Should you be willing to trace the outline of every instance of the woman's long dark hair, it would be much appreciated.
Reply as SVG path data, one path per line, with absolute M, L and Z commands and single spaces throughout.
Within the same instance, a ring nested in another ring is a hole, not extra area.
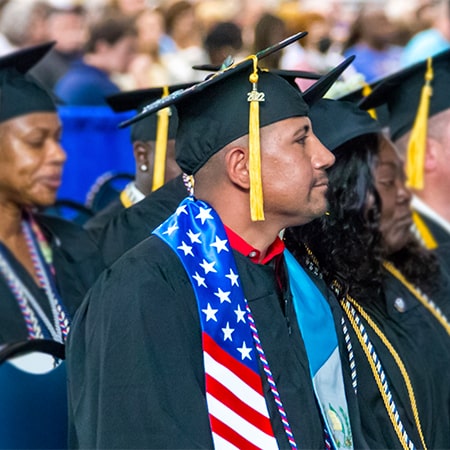
M 328 193 L 329 215 L 325 215 L 308 224 L 286 230 L 285 235 L 286 247 L 301 261 L 305 256 L 305 244 L 309 247 L 317 259 L 326 281 L 330 282 L 334 279 L 338 279 L 356 299 L 377 298 L 382 292 L 383 273 L 382 261 L 388 257 L 408 280 L 418 285 L 425 293 L 431 293 L 437 271 L 437 263 L 434 255 L 422 248 L 412 235 L 410 242 L 400 251 L 393 255 L 385 255 L 380 230 L 381 200 L 376 189 L 374 173 L 377 162 L 379 148 L 382 135 L 373 133 L 357 137 L 343 144 L 334 151 L 336 163 L 329 171 L 329 188 Z

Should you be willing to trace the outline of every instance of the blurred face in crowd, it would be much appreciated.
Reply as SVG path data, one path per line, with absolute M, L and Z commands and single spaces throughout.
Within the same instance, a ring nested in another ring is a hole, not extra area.
M 392 143 L 388 139 L 383 138 L 380 147 L 377 166 L 374 173 L 375 179 L 375 184 L 380 197 L 382 206 L 381 211 L 380 229 L 388 253 L 392 253 L 401 249 L 407 242 L 410 235 L 409 230 L 412 224 L 412 219 L 410 207 L 411 198 L 411 194 L 405 185 L 405 177 L 402 163 Z
M 37 112 L 10 119 L 0 124 L 0 200 L 3 204 L 12 203 L 22 206 L 38 206 L 43 207 L 50 206 L 55 202 L 58 188 L 60 187 L 63 167 L 66 159 L 66 155 L 60 144 L 61 128 L 61 123 L 56 113 L 48 112 Z
M 361 24 L 361 32 L 364 39 L 368 44 L 377 49 L 382 49 L 391 42 L 395 34 L 395 28 L 392 23 L 384 12 L 384 11 L 376 9 L 378 10 L 370 10 L 362 16 L 360 26 Z
M 123 37 L 113 44 L 109 44 L 106 42 L 101 42 L 100 47 L 101 51 L 105 57 L 104 59 L 108 62 L 109 68 L 109 72 L 115 72 L 122 73 L 126 72 L 131 61 L 134 57 L 136 53 L 137 41 L 136 37 L 131 35 Z
M 133 15 L 138 13 L 143 10 L 147 7 L 147 1 L 145 0 L 116 0 L 115 3 L 116 7 L 123 13 L 127 15 Z
M 136 19 L 136 26 L 138 37 L 138 41 L 139 51 L 146 52 L 153 52 L 158 50 L 160 39 L 164 32 L 164 22 L 163 17 L 160 12 L 152 10 L 146 10 Z
M 87 38 L 87 25 L 85 15 L 73 12 L 64 11 L 52 13 L 47 22 L 49 36 L 50 40 L 56 40 L 55 48 L 64 53 L 74 53 L 81 50 Z

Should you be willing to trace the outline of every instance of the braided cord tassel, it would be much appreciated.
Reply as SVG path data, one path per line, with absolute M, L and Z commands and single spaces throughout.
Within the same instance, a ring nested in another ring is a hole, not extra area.
M 7 283 L 9 288 L 18 302 L 19 309 L 20 309 L 25 322 L 29 338 L 34 339 L 42 338 L 43 334 L 36 316 L 33 311 L 29 306 L 25 298 L 22 288 L 14 276 L 8 264 L 0 253 L 0 271 L 4 277 Z
M 292 450 L 298 448 L 293 435 L 290 425 L 288 421 L 286 412 L 283 405 L 274 379 L 267 360 L 265 356 L 251 311 L 247 303 L 246 304 L 246 310 L 254 342 L 268 382 L 280 415 L 284 430 Z

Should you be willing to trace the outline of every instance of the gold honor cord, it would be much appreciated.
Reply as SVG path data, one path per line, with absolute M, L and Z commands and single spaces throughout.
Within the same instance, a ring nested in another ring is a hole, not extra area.
M 370 354 L 369 350 L 365 344 L 363 336 L 350 310 L 349 303 L 353 306 L 364 319 L 367 323 L 374 331 L 381 340 L 393 357 L 402 375 L 407 389 L 412 411 L 423 449 L 427 449 L 424 439 L 413 388 L 409 376 L 399 355 L 383 333 L 361 306 L 352 297 L 346 294 L 346 302 L 341 298 L 341 304 L 352 326 L 363 349 L 371 368 L 386 409 L 394 429 L 403 448 L 408 450 L 409 448 L 405 441 L 401 430 L 389 405 L 389 399 L 383 388 L 382 383 L 378 375 L 377 369 L 374 361 Z
M 389 405 L 389 400 L 388 396 L 384 390 L 375 363 L 365 342 L 362 333 L 351 312 L 350 305 L 358 312 L 377 335 L 388 350 L 396 363 L 404 380 L 408 393 L 408 395 L 415 422 L 420 438 L 423 450 L 427 450 L 423 434 L 414 392 L 410 378 L 399 355 L 387 338 L 363 308 L 348 294 L 346 294 L 346 299 L 341 298 L 340 303 L 349 320 L 368 361 L 387 412 L 400 443 L 405 450 L 410 450 L 403 436 L 403 434 Z M 339 297 L 338 293 L 343 291 L 340 283 L 334 280 L 331 287 L 332 291 Z M 317 259 L 309 248 L 305 245 L 306 252 L 318 270 L 319 264 Z
M 392 263 L 388 262 L 383 262 L 383 267 L 406 287 L 417 299 L 436 319 L 442 326 L 446 331 L 449 336 L 450 334 L 450 325 L 446 317 L 438 307 L 429 299 L 410 283 L 406 280 L 404 276 L 394 267 Z

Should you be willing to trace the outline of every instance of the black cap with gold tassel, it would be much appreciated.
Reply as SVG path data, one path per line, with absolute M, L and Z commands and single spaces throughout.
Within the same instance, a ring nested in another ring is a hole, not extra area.
M 165 167 L 167 148 L 169 121 L 171 113 L 170 106 L 157 111 L 157 123 L 155 147 L 154 164 L 152 183 L 152 191 L 159 189 L 164 184 L 165 176 Z M 163 89 L 162 98 L 170 94 L 168 86 L 164 86 Z
M 428 110 L 428 118 L 450 107 L 450 53 L 450 49 L 431 57 L 432 73 L 428 72 L 428 77 L 432 77 L 433 91 L 437 94 L 430 97 L 431 88 L 427 87 L 423 92 L 425 74 L 429 66 L 428 60 L 424 60 L 390 75 L 379 81 L 373 89 L 371 94 L 361 100 L 359 106 L 364 109 L 378 108 L 382 105 L 386 105 L 388 110 L 388 123 L 391 137 L 395 141 L 413 129 L 420 108 L 422 93 L 429 99 L 424 98 L 424 105 Z M 425 108 L 422 108 L 422 115 Z
M 252 85 L 252 89 L 248 94 L 248 100 L 250 104 L 249 117 L 249 160 L 250 182 L 250 197 L 251 219 L 254 221 L 264 220 L 263 195 L 261 175 L 260 135 L 259 108 L 259 103 L 264 101 L 264 93 L 258 91 L 257 83 L 259 78 L 258 73 L 258 60 L 256 56 L 252 56 L 253 66 L 253 70 L 248 79 Z
M 176 106 L 179 118 L 179 124 L 176 139 L 176 161 L 183 171 L 189 175 L 195 174 L 213 155 L 238 138 L 249 135 L 249 152 L 251 160 L 250 179 L 251 203 L 250 207 L 252 220 L 264 220 L 259 139 L 260 128 L 288 118 L 308 115 L 308 104 L 299 90 L 282 77 L 266 71 L 259 70 L 257 63 L 261 57 L 292 42 L 305 34 L 299 34 L 215 73 L 205 80 L 189 88 L 176 92 L 144 107 L 142 112 L 130 120 L 123 122 L 120 126 L 126 126 L 136 122 L 155 112 L 172 104 Z M 317 83 L 316 93 L 313 86 L 309 91 L 309 97 L 312 103 L 322 96 L 348 64 L 333 72 L 330 76 L 323 76 Z
M 165 168 L 167 148 L 167 143 L 169 139 L 175 139 L 178 122 L 178 116 L 175 109 L 169 107 L 159 111 L 155 114 L 148 115 L 145 119 L 135 123 L 131 128 L 131 142 L 155 142 L 155 152 L 153 168 L 152 192 L 164 184 L 165 176 Z M 116 112 L 133 111 L 131 110 L 141 111 L 144 106 L 151 102 L 162 98 L 177 90 L 186 89 L 195 83 L 185 83 L 181 84 L 122 92 L 110 96 L 106 98 L 106 103 Z
M 406 157 L 406 171 L 407 179 L 406 183 L 408 187 L 419 190 L 424 188 L 424 167 L 428 122 L 430 103 L 430 99 L 433 93 L 431 85 L 433 78 L 432 58 L 428 58 L 427 63 L 427 68 L 425 74 L 425 82 L 422 88 L 418 109 L 410 136 L 408 146 Z

